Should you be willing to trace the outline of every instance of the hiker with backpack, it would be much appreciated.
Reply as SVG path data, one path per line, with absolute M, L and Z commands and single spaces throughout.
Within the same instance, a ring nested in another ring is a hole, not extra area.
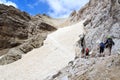
M 99 50 L 100 54 L 101 57 L 101 53 L 102 54 L 104 58 L 105 55 L 103 54 L 105 46 L 105 45 L 102 41 L 100 44 L 100 52 Z
M 81 57 L 82 59 L 85 55 L 85 34 L 82 34 L 80 37 L 80 43 L 79 43 L 82 49 L 81 50 L 81 55 L 82 53 Z
M 85 53 L 85 58 L 88 58 L 89 54 L 89 50 L 90 49 L 86 48 Z
M 111 37 L 108 37 L 105 43 L 106 48 L 108 48 L 110 53 L 109 55 L 111 55 L 111 50 L 113 45 L 115 44 Z

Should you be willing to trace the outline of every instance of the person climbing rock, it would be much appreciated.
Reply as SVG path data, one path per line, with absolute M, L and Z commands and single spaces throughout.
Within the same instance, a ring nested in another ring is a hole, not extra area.
M 111 37 L 109 36 L 106 41 L 105 44 L 106 48 L 108 48 L 110 53 L 108 54 L 111 55 L 111 50 L 113 45 L 115 44 Z
M 85 55 L 85 48 L 83 46 L 81 52 L 82 53 L 81 57 L 82 59 Z
M 89 54 L 89 49 L 87 47 L 85 53 L 86 51 L 85 56 L 85 58 L 88 58 Z
M 84 33 L 80 39 L 81 43 L 80 44 L 82 48 L 81 52 L 82 54 L 81 58 L 82 57 L 86 56 L 85 55 L 85 42 L 84 37 L 85 39 L 85 35 Z
M 100 44 L 100 57 L 101 55 L 106 56 L 102 53 L 104 52 L 105 45 L 102 41 Z
M 81 42 L 81 46 L 84 47 L 85 43 L 84 41 L 85 35 L 86 34 L 83 34 L 80 40 Z

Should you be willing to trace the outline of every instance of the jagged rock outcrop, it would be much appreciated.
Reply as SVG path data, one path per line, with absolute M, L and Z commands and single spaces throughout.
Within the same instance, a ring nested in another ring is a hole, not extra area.
M 0 65 L 8 64 L 18 60 L 22 58 L 22 54 L 25 54 L 35 48 L 39 48 L 39 47 L 43 46 L 43 42 L 46 38 L 47 34 L 43 33 L 45 34 L 39 34 L 35 35 L 27 40 L 19 46 L 9 49 L 6 53 L 7 54 L 2 55 L 4 56 L 0 58 Z
M 46 17 L 44 18 L 45 17 L 42 15 L 38 15 L 30 17 L 32 18 L 30 22 L 29 20 L 29 30 L 28 28 L 30 35 L 32 35 L 30 34 L 35 35 L 39 33 L 42 33 L 47 32 L 54 31 L 57 29 L 52 25 L 47 23 L 47 21 L 45 21 L 45 19 L 46 18 L 49 18 L 45 16 Z
M 78 11 L 77 16 L 77 18 L 75 14 L 74 17 L 71 18 L 72 21 L 78 21 L 83 20 L 85 21 L 84 24 L 86 31 L 86 35 L 85 39 L 86 47 L 90 48 L 91 51 L 92 49 L 94 53 L 97 53 L 95 52 L 94 51 L 98 50 L 97 49 L 98 43 L 96 42 L 101 41 L 105 42 L 104 41 L 106 40 L 107 36 L 111 36 L 113 39 L 115 43 L 115 45 L 112 50 L 112 53 L 117 53 L 120 47 L 120 42 L 119 44 L 120 40 L 120 10 L 119 6 L 120 8 L 119 0 L 107 0 L 109 1 L 103 0 L 90 0 L 88 4 L 85 5 L 82 9 Z
M 21 58 L 22 56 L 22 54 L 24 54 L 30 51 L 35 48 L 37 48 L 43 45 L 43 41 L 44 41 L 48 33 L 49 33 L 56 30 L 56 28 L 50 24 L 46 23 L 43 19 L 42 16 L 44 15 L 38 16 L 31 16 L 25 12 L 21 12 L 21 11 L 17 9 L 12 6 L 7 6 L 3 4 L 0 4 L 0 54 L 3 55 L 0 59 L 0 64 L 7 64 L 15 61 Z
M 120 55 L 113 55 L 111 56 L 98 58 L 94 58 L 84 59 L 79 58 L 74 61 L 72 61 L 64 68 L 57 73 L 51 76 L 49 76 L 45 79 L 43 80 L 107 80 L 105 79 L 110 80 L 119 80 L 120 78 L 119 74 L 120 72 L 119 68 L 120 69 L 119 65 L 120 67 Z
M 16 9 L 12 6 L 6 6 L 2 4 L 0 4 L 0 49 L 10 48 L 13 47 L 17 46 L 21 44 L 21 42 L 15 40 L 16 38 L 21 39 L 27 39 L 28 37 L 28 32 L 27 30 L 30 19 L 31 19 L 29 15 L 25 12 L 21 12 L 21 11 Z
M 88 4 L 87 4 L 75 14 L 71 16 L 70 16 L 68 20 L 72 23 L 78 22 L 80 21 L 84 21 L 84 27 L 86 32 L 85 37 L 85 46 L 89 48 L 91 52 L 91 56 L 87 59 L 81 58 L 81 55 L 76 59 L 75 60 L 70 62 L 67 67 L 64 68 L 57 73 L 51 76 L 49 76 L 44 80 L 116 80 L 120 79 L 120 57 L 120 18 L 120 0 L 90 0 Z M 111 36 L 112 37 L 115 44 L 112 49 L 112 55 L 110 56 L 108 56 L 109 53 L 107 49 L 105 49 L 105 57 L 98 57 L 97 54 L 99 54 L 99 41 L 103 41 L 104 42 L 106 40 L 107 36 Z M 82 50 L 82 49 L 81 45 L 80 47 L 77 46 L 75 47 L 80 49 L 78 50 Z M 82 51 L 78 51 L 77 54 L 81 54 Z M 80 45 L 79 40 L 78 43 L 78 45 Z
M 70 15 L 70 17 L 72 17 L 76 15 L 78 13 L 74 10 Z

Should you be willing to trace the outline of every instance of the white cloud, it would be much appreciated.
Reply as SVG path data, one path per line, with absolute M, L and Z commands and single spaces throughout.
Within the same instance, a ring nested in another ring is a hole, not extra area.
M 5 0 L 0 0 L 0 4 L 4 4 L 9 6 L 10 5 L 14 6 L 14 7 L 18 8 L 18 7 L 14 2 L 7 0 L 9 1 Z
M 32 9 L 33 8 L 39 5 L 39 2 L 36 2 L 32 4 L 27 4 L 28 7 Z
M 49 6 L 50 10 L 48 13 L 50 16 L 55 17 L 66 17 L 74 10 L 78 10 L 88 2 L 90 0 L 44 0 L 45 1 L 43 2 L 47 2 Z M 39 1 L 43 1 L 43 0 L 39 0 Z

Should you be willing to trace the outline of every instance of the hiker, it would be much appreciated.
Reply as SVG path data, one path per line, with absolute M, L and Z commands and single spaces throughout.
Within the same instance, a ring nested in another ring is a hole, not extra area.
M 85 54 L 85 50 L 83 46 L 81 52 L 82 53 L 81 57 L 82 59 L 85 55 L 84 52 Z
M 114 42 L 111 37 L 108 37 L 105 43 L 106 48 L 108 48 L 110 53 L 109 56 L 111 55 L 111 51 L 112 47 L 114 44 Z
M 85 35 L 86 34 L 83 34 L 80 40 L 81 42 L 81 46 L 84 47 L 85 43 L 84 41 Z
M 85 53 L 85 42 L 84 37 L 85 39 L 85 34 L 83 34 L 80 40 L 82 42 L 80 43 L 82 48 L 81 53 L 82 53 L 82 57 L 84 57 Z
M 104 51 L 105 45 L 102 41 L 100 44 L 100 57 L 102 52 L 103 55 L 104 57 L 105 55 L 103 53 Z
M 86 48 L 85 53 L 85 57 L 86 59 L 89 55 L 89 50 L 90 49 Z

